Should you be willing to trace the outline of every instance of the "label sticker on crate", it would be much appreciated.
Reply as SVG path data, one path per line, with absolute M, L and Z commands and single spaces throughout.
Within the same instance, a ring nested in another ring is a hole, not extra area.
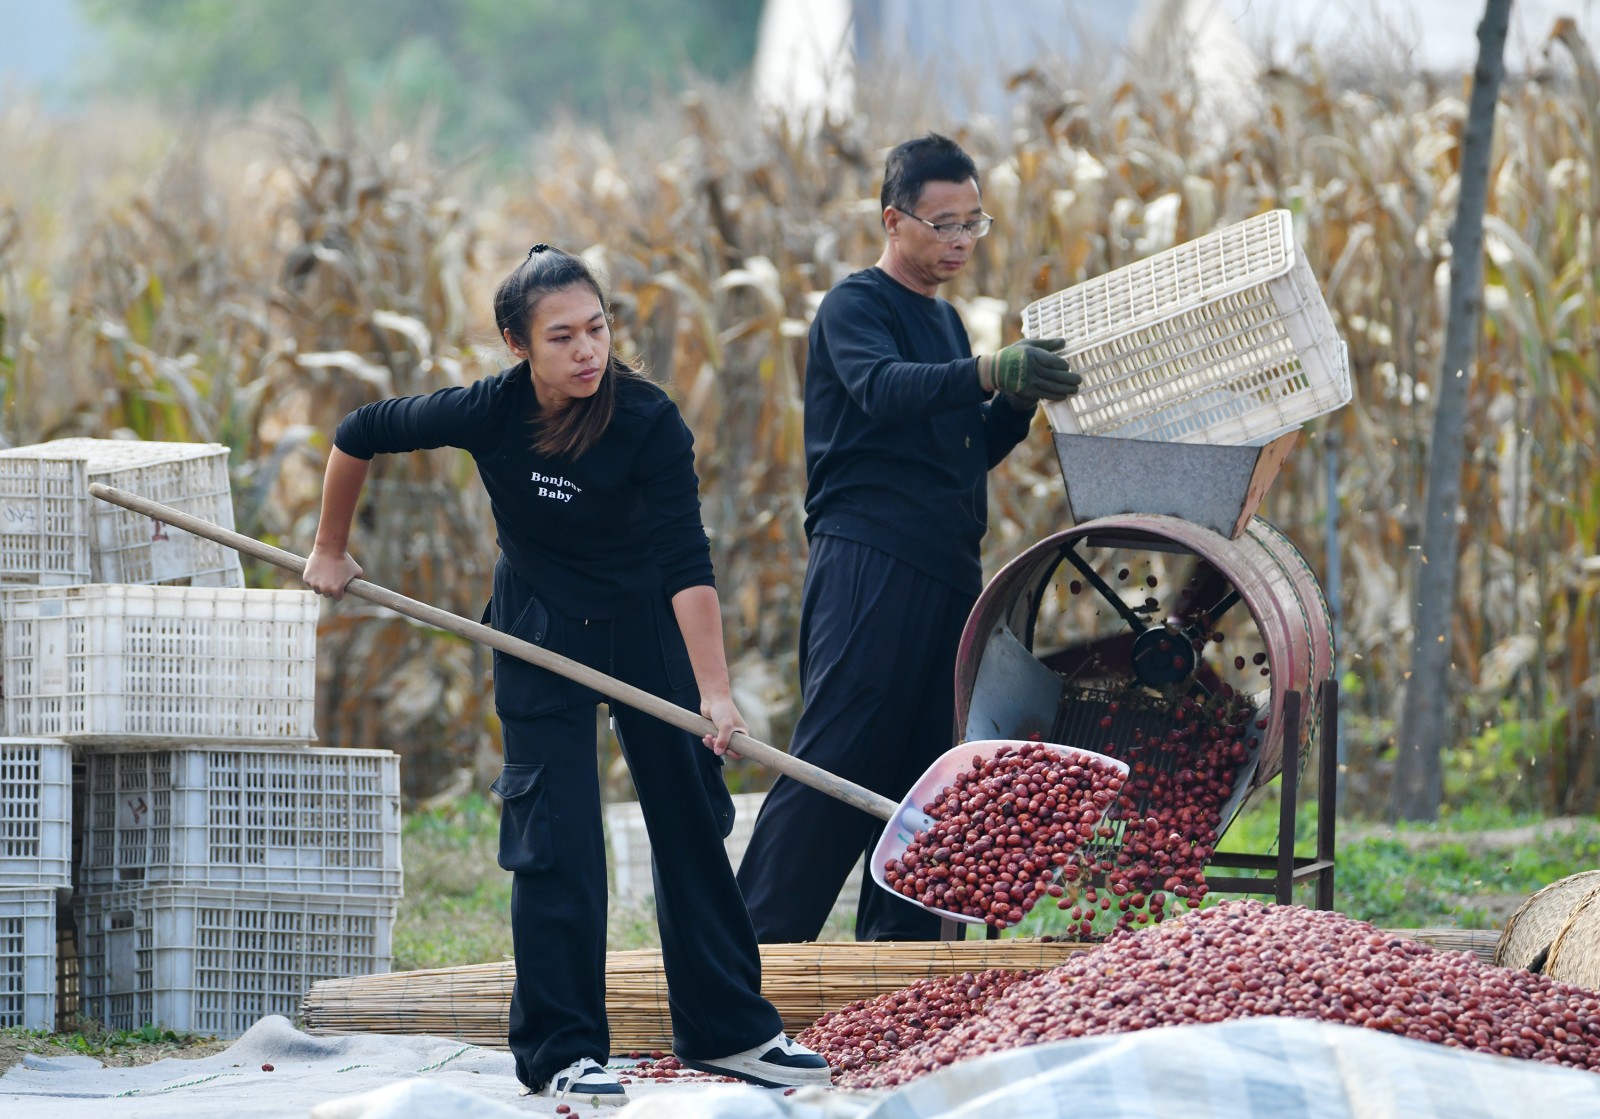
M 150 522 L 149 562 L 152 581 L 163 582 L 185 576 L 193 564 L 192 536 L 152 518 Z
M 39 526 L 38 511 L 35 505 L 8 503 L 0 507 L 0 530 L 9 533 L 36 533 L 40 531 Z
M 60 695 L 66 691 L 67 669 L 67 625 L 64 617 L 41 617 L 36 626 L 35 667 L 38 691 L 42 695 Z M 50 603 L 57 608 L 50 613 L 60 615 L 60 603 Z
M 150 805 L 143 795 L 136 794 L 124 798 L 121 802 L 118 817 L 119 826 L 125 828 L 143 828 L 148 825 L 150 814 Z

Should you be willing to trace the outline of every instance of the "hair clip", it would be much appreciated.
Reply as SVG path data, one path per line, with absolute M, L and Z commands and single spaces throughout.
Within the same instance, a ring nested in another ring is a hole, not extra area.
M 544 243 L 536 243 L 529 251 L 527 259 L 531 259 L 534 254 L 549 251 L 550 246 Z

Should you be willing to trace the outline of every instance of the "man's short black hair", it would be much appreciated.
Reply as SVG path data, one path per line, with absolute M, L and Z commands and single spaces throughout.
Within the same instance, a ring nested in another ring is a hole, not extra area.
M 902 143 L 891 151 L 886 161 L 884 178 L 880 196 L 881 208 L 893 207 L 904 213 L 913 213 L 926 183 L 931 181 L 963 183 L 970 179 L 981 187 L 974 161 L 961 147 L 948 137 L 932 132 L 925 136 Z

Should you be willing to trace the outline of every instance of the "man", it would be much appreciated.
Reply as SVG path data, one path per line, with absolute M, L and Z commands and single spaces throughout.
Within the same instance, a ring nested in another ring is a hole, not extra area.
M 887 160 L 881 196 L 885 246 L 875 267 L 850 275 L 826 295 L 811 328 L 805 389 L 806 529 L 811 548 L 801 607 L 800 672 L 804 707 L 791 745 L 792 754 L 898 801 L 933 760 L 952 745 L 954 660 L 961 632 L 981 587 L 980 541 L 986 529 L 986 475 L 1027 433 L 1037 399 L 1063 399 L 1080 380 L 1058 353 L 1064 341 L 1026 341 L 975 359 L 957 311 L 936 293 L 967 265 L 976 242 L 990 229 L 973 160 L 949 138 L 931 134 L 895 147 Z M 787 778 L 779 778 L 766 799 L 737 876 L 760 942 L 815 940 L 852 866 L 877 842 L 882 822 Z M 856 925 L 857 940 L 936 940 L 940 920 L 868 881 L 863 884 Z

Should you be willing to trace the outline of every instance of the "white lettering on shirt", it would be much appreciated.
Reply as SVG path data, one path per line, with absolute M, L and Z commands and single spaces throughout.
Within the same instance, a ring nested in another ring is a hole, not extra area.
M 537 496 L 562 502 L 569 502 L 575 494 L 582 493 L 581 489 L 564 477 L 544 475 L 534 470 L 531 475 L 530 482 L 538 483 L 536 492 Z

